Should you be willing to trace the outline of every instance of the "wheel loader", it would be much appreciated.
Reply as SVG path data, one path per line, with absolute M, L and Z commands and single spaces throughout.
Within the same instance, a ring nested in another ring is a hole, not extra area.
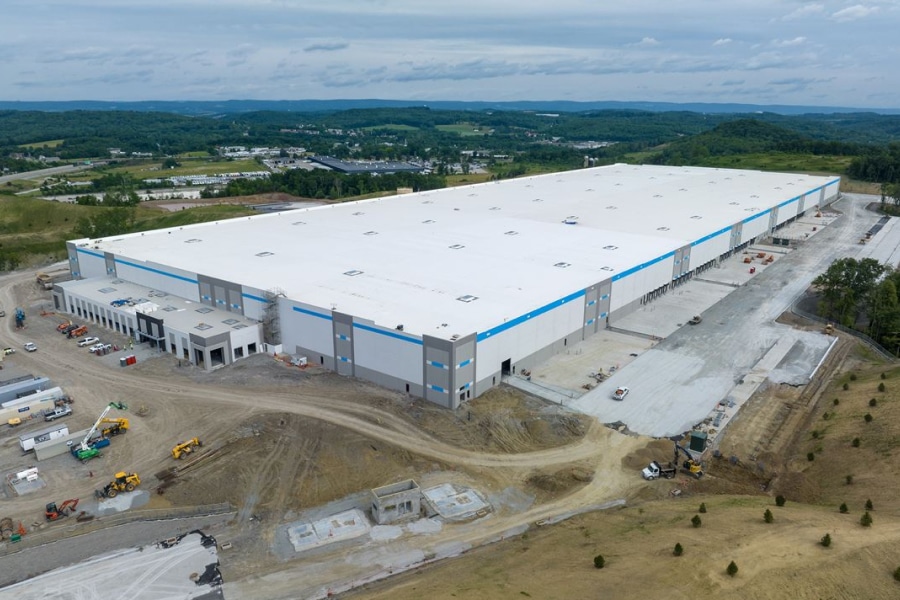
M 132 492 L 141 481 L 137 473 L 133 473 L 129 474 L 125 472 L 120 472 L 115 474 L 115 479 L 108 484 L 101 490 L 96 490 L 95 494 L 97 498 L 113 498 L 121 492 Z

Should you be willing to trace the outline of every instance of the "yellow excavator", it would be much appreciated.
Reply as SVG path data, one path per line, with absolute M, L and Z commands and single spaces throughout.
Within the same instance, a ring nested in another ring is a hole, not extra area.
M 115 474 L 115 479 L 108 484 L 101 490 L 96 490 L 95 495 L 99 498 L 113 498 L 121 492 L 132 492 L 141 482 L 137 473 L 132 473 L 120 472 Z
M 184 442 L 180 443 L 173 447 L 172 452 L 173 458 L 178 459 L 183 459 L 187 457 L 187 455 L 193 452 L 195 448 L 202 447 L 202 443 L 196 436 Z
M 685 448 L 676 443 L 675 442 L 674 459 L 674 463 L 678 465 L 679 452 L 683 453 L 686 458 L 682 465 L 682 470 L 698 479 L 700 479 L 704 474 L 701 463 L 694 458 Z

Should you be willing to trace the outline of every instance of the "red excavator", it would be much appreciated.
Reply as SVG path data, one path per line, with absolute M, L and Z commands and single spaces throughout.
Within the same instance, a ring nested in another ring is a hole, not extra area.
M 62 502 L 59 506 L 59 508 L 55 502 L 48 503 L 46 506 L 45 515 L 48 521 L 55 521 L 74 512 L 79 502 L 79 499 L 68 499 Z

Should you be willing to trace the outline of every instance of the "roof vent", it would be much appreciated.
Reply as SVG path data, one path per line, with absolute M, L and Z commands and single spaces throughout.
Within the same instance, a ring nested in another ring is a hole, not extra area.
M 448 247 L 451 249 L 458 250 L 458 249 L 462 249 L 466 246 L 459 244 L 455 244 Z
M 360 275 L 364 272 L 360 270 L 350 270 L 343 273 L 344 275 L 351 276 L 351 277 Z
M 664 227 L 658 227 L 657 230 L 660 231 L 667 231 L 671 230 L 667 227 L 663 226 Z
M 365 214 L 364 212 L 360 211 L 352 213 L 355 216 L 360 216 Z
M 564 224 L 571 225 L 576 225 L 578 222 L 579 217 L 577 216 L 568 216 L 562 221 Z
M 272 252 L 265 251 L 263 252 L 256 253 L 256 255 L 254 256 L 261 257 L 266 257 L 274 255 L 274 253 Z
M 295 221 L 297 222 L 293 222 L 292 225 L 304 225 L 307 223 L 303 221 Z
M 694 215 L 689 218 L 697 220 L 702 219 L 702 216 L 696 215 Z
M 612 245 L 608 245 L 603 247 L 604 250 L 614 250 L 618 249 L 618 246 Z
M 378 235 L 378 232 L 376 231 L 368 231 L 364 233 L 364 235 L 371 236 Z
M 201 239 L 193 238 L 191 239 L 185 240 L 185 243 L 198 243 L 203 241 Z
M 560 268 L 566 268 L 570 266 L 571 266 L 571 264 L 566 262 L 557 262 L 559 263 L 555 263 L 554 266 Z
M 456 299 L 461 302 L 470 303 L 478 299 L 478 297 L 471 295 L 464 295 L 459 297 Z
M 518 235 L 519 232 L 512 230 L 504 232 L 506 233 L 504 234 L 507 235 L 513 236 Z
M 435 222 L 434 220 L 428 219 L 421 222 L 424 224 L 431 224 Z

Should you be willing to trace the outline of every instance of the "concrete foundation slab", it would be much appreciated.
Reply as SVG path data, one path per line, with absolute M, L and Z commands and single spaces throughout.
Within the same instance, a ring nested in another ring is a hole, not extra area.
M 360 509 L 353 509 L 311 522 L 303 522 L 291 526 L 287 528 L 288 537 L 296 552 L 299 552 L 327 544 L 360 537 L 370 532 L 371 526 L 365 514 Z
M 492 508 L 475 490 L 467 488 L 460 488 L 450 483 L 446 483 L 422 491 L 423 495 L 442 518 L 449 520 L 465 520 L 481 516 Z
M 14 496 L 23 496 L 40 490 L 46 487 L 46 483 L 40 475 L 30 480 L 17 478 L 15 472 L 5 474 L 4 480 L 6 481 L 9 492 Z

